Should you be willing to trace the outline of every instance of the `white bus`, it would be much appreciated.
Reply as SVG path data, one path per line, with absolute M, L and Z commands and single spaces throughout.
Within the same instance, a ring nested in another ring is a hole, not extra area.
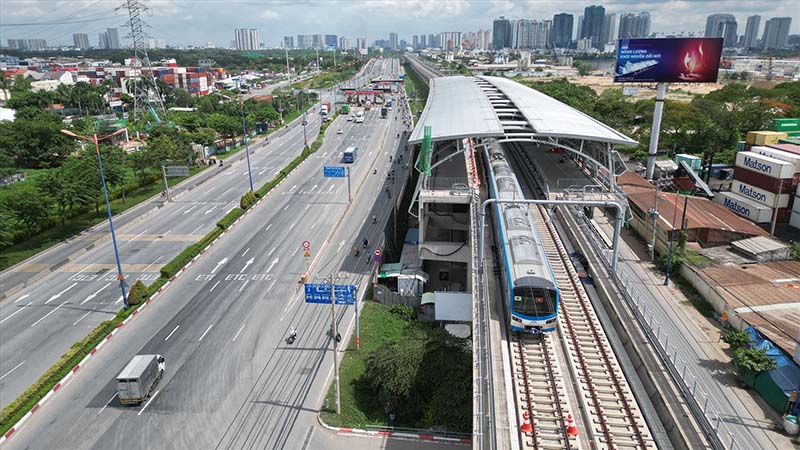
M 356 113 L 356 117 L 355 122 L 358 123 L 363 123 L 364 121 L 364 113 L 363 111 L 359 111 Z

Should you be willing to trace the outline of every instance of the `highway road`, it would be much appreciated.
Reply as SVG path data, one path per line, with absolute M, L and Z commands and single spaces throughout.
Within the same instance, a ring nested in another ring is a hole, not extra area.
M 401 166 L 388 162 L 397 145 L 396 134 L 403 121 L 380 119 L 378 110 L 367 111 L 365 123 L 346 122 L 342 116 L 333 124 L 322 148 L 288 177 L 237 225 L 171 285 L 149 308 L 129 324 L 7 442 L 8 448 L 124 448 L 128 449 L 165 448 L 300 448 L 309 442 L 316 427 L 316 416 L 333 369 L 327 334 L 332 313 L 327 305 L 305 304 L 298 276 L 310 268 L 311 280 L 320 281 L 333 272 L 339 284 L 354 283 L 363 291 L 373 263 L 363 254 L 356 258 L 349 250 L 366 236 L 372 243 L 380 239 L 391 201 L 383 194 L 387 171 Z M 134 354 L 159 353 L 165 356 L 167 369 L 151 400 L 138 407 L 121 407 L 116 399 L 114 378 Z M 360 147 L 358 159 L 351 167 L 352 204 L 348 204 L 346 179 L 322 178 L 322 166 L 340 164 L 340 152 L 352 143 Z M 343 337 L 353 328 L 353 307 L 338 307 L 337 316 Z M 283 341 L 291 324 L 299 329 L 298 340 L 291 346 Z M 303 239 L 311 242 L 310 258 L 304 258 L 301 247 Z M 372 214 L 378 215 L 379 223 L 372 223 Z
M 112 318 L 122 306 L 121 295 L 116 278 L 113 249 L 106 224 L 62 245 L 58 246 L 23 264 L 0 274 L 0 282 L 5 290 L 16 284 L 27 283 L 28 287 L 5 299 L 0 306 L 0 408 L 10 403 L 75 343 L 81 339 L 101 321 Z M 161 199 L 149 201 L 114 219 L 123 271 L 130 286 L 139 278 L 148 283 L 158 278 L 160 268 L 186 247 L 212 230 L 218 220 L 239 203 L 240 197 L 249 187 L 246 161 L 243 154 L 227 161 L 223 167 L 213 167 L 184 183 L 171 192 L 175 201 L 164 205 Z M 258 187 L 272 178 L 303 150 L 303 128 L 299 121 L 289 128 L 280 131 L 267 142 L 261 141 L 251 147 L 251 163 L 254 187 Z M 308 120 L 307 132 L 309 142 L 313 141 L 318 133 L 320 122 L 318 114 L 310 114 Z M 332 99 L 329 91 L 322 96 L 326 100 Z

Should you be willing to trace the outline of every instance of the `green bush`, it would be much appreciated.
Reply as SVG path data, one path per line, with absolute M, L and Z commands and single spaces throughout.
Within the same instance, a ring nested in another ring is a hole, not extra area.
M 243 210 L 247 210 L 256 203 L 257 199 L 256 195 L 253 192 L 249 191 L 241 197 L 240 202 L 240 208 Z
M 730 345 L 730 348 L 734 351 L 750 343 L 750 335 L 744 331 L 732 330 L 727 330 L 722 333 L 722 340 Z
M 777 368 L 777 363 L 762 350 L 754 347 L 750 347 L 748 348 L 740 348 L 734 351 L 734 360 L 741 369 L 758 373 L 771 370 Z
M 149 296 L 149 291 L 147 287 L 141 280 L 137 280 L 134 284 L 130 289 L 128 293 L 128 305 L 133 306 L 138 305 L 146 301 Z
M 225 230 L 231 226 L 236 220 L 244 214 L 244 210 L 240 208 L 234 208 L 219 221 L 217 223 L 217 227 L 221 230 Z
M 409 321 L 416 318 L 416 310 L 408 305 L 398 304 L 391 307 L 390 311 L 392 314 L 405 321 Z
M 191 245 L 185 249 L 171 261 L 161 268 L 160 272 L 162 277 L 169 279 L 173 277 L 179 270 L 193 258 L 199 254 L 212 241 L 221 234 L 222 230 L 220 228 L 216 228 L 206 235 L 199 241 L 196 243 Z

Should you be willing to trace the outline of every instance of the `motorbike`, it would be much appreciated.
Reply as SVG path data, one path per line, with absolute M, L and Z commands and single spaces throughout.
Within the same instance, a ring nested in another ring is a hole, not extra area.
M 289 344 L 294 344 L 292 343 L 296 340 L 297 334 L 296 330 L 292 329 L 291 329 L 289 334 L 286 339 L 286 343 Z

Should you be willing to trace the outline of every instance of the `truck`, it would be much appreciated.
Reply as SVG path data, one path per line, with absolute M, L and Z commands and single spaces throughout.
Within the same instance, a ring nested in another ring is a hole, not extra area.
M 350 105 L 346 104 L 343 104 L 341 107 L 341 113 L 344 114 L 349 114 L 350 112 Z
M 321 105 L 320 114 L 323 115 L 327 115 L 331 110 L 331 106 L 330 102 L 326 102 Z
M 153 389 L 162 376 L 165 369 L 165 360 L 163 356 L 158 354 L 135 355 L 117 377 L 117 390 L 120 403 L 124 405 L 137 405 L 145 401 L 150 395 Z
M 364 121 L 364 111 L 359 111 L 356 113 L 356 117 L 355 122 L 358 123 L 363 123 Z
M 381 110 L 381 118 L 386 118 L 388 114 L 388 110 L 387 107 L 382 107 Z

